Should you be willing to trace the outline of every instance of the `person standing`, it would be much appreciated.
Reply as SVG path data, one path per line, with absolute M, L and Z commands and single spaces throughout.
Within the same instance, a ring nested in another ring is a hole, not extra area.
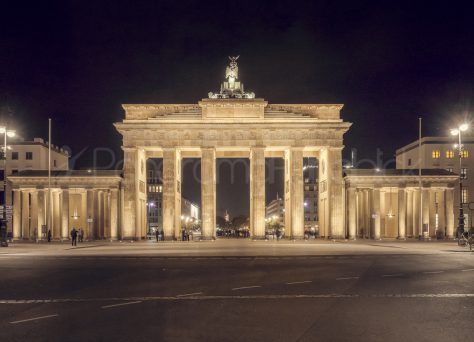
M 159 231 L 157 228 L 155 231 L 156 238 L 156 242 L 160 241 L 159 240 Z
M 84 232 L 82 228 L 79 228 L 79 242 L 82 243 L 83 241 Z
M 71 232 L 72 246 L 77 246 L 77 231 L 74 227 Z
M 49 244 L 51 242 L 52 234 L 50 229 L 48 229 L 47 236 L 47 240 Z

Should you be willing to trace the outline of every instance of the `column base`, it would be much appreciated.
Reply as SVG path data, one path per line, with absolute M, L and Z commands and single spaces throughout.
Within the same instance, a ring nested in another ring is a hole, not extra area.
M 201 236 L 200 239 L 202 241 L 215 241 L 216 239 L 216 237 L 212 236 Z
M 405 241 L 408 239 L 405 237 L 400 236 L 396 238 L 398 239 L 397 240 Z
M 256 241 L 269 240 L 265 237 L 267 236 L 253 236 L 252 235 L 251 240 Z

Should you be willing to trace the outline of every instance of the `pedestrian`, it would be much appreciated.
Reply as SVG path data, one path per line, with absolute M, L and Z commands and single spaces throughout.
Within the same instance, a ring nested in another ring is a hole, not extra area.
M 47 234 L 47 240 L 49 244 L 51 241 L 52 236 L 51 231 L 49 228 Z
M 193 239 L 193 231 L 191 230 L 188 236 L 188 241 L 192 241 Z
M 77 231 L 73 226 L 73 229 L 71 231 L 72 246 L 77 246 Z
M 185 229 L 182 229 L 182 241 L 185 241 L 186 237 L 186 233 Z
M 79 242 L 82 243 L 83 241 L 84 232 L 82 228 L 79 228 L 79 235 L 78 233 L 79 237 Z
M 155 230 L 156 242 L 160 241 L 159 240 L 159 234 L 160 236 L 159 231 L 158 229 L 157 229 Z

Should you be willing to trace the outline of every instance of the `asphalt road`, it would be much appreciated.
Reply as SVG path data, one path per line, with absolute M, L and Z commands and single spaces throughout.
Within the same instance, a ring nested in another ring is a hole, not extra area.
M 329 252 L 331 247 L 317 246 L 318 253 L 295 254 L 285 250 L 284 244 L 271 246 L 271 255 L 261 255 L 261 247 L 238 242 L 211 245 L 202 255 L 192 252 L 190 256 L 173 256 L 172 251 L 192 250 L 196 245 L 170 245 L 168 255 L 148 253 L 119 253 L 125 249 L 93 254 L 70 253 L 69 247 L 63 246 L 47 250 L 41 247 L 25 245 L 15 251 L 0 255 L 0 341 L 339 341 L 470 341 L 474 333 L 474 253 L 453 246 L 432 244 L 419 253 L 416 245 L 363 243 L 353 248 L 337 249 L 338 253 Z M 241 246 L 245 253 L 222 256 L 221 249 L 232 249 Z M 134 248 L 146 250 L 148 245 Z

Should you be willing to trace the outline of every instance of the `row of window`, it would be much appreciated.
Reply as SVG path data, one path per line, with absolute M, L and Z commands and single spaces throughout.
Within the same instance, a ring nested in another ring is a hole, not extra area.
M 28 160 L 33 160 L 33 152 L 25 152 L 25 159 Z M 19 158 L 19 152 L 12 152 L 11 155 L 11 159 L 14 160 L 18 160 Z
M 460 174 L 462 178 L 463 179 L 467 179 L 467 177 L 468 169 L 466 168 L 461 168 L 461 170 Z M 446 168 L 446 170 L 450 172 L 454 172 L 453 168 Z
M 162 191 L 162 185 L 149 185 L 148 188 L 148 192 L 151 193 L 161 193 Z
M 432 159 L 440 159 L 441 155 L 441 154 L 440 150 L 432 150 Z M 454 151 L 452 150 L 446 150 L 445 152 L 445 156 L 447 159 L 451 159 L 454 158 Z M 464 150 L 462 151 L 461 152 L 461 158 L 468 158 L 469 154 L 469 152 L 468 150 Z

